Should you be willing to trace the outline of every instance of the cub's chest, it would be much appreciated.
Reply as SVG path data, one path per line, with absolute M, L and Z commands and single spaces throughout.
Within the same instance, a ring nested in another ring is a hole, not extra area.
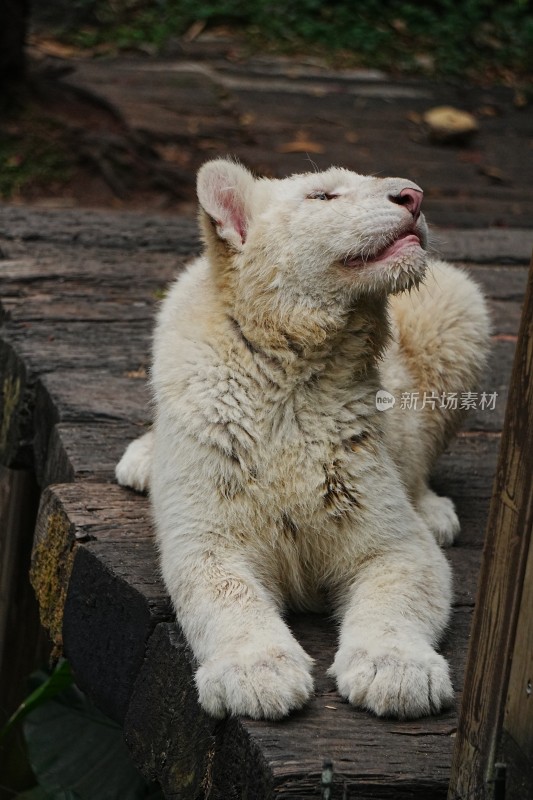
M 187 434 L 206 446 L 210 458 L 201 461 L 206 480 L 214 481 L 224 500 L 240 505 L 251 499 L 263 509 L 271 505 L 279 509 L 298 509 L 304 516 L 306 508 L 314 518 L 317 512 L 341 515 L 358 507 L 361 478 L 375 463 L 379 428 L 375 406 L 375 389 L 369 380 L 360 385 L 339 385 L 326 377 L 289 389 L 277 382 L 238 368 L 218 366 L 194 373 L 182 398 L 180 422 Z
M 306 398 L 299 398 L 273 409 L 269 425 L 261 439 L 261 454 L 258 472 L 259 483 L 280 502 L 286 505 L 341 516 L 361 507 L 360 493 L 364 474 L 376 464 L 379 433 L 371 419 L 357 413 L 350 403 L 315 402 L 311 406 Z

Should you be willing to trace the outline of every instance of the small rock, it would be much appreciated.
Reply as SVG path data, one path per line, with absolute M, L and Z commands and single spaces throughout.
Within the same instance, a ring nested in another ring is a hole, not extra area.
M 423 121 L 427 127 L 430 139 L 434 142 L 440 143 L 463 144 L 469 140 L 478 130 L 478 125 L 476 120 L 471 113 L 462 111 L 450 106 L 442 106 L 431 109 L 424 114 Z

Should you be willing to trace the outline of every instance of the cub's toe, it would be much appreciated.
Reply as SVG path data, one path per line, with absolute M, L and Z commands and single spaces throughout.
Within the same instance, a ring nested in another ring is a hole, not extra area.
M 336 676 L 339 692 L 354 705 L 368 709 L 378 716 L 391 716 L 401 718 L 417 718 L 439 712 L 453 703 L 453 691 L 446 661 L 430 648 L 421 654 L 402 652 L 396 648 L 388 652 L 370 652 L 364 649 L 354 650 L 350 653 L 339 653 L 329 673 Z

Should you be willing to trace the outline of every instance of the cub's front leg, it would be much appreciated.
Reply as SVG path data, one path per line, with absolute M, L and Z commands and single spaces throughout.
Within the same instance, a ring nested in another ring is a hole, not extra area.
M 336 676 L 339 692 L 353 704 L 370 710 L 379 716 L 392 716 L 402 718 L 415 718 L 439 712 L 453 703 L 453 694 L 447 662 L 433 649 L 447 624 L 451 597 L 449 565 L 432 537 L 413 514 L 419 531 L 398 547 L 390 547 L 366 562 L 345 590 L 341 609 L 342 619 L 339 648 L 329 674 Z
M 199 664 L 195 678 L 200 704 L 211 716 L 220 717 L 230 714 L 261 718 L 278 719 L 303 706 L 314 688 L 311 674 L 312 660 L 296 641 L 281 617 L 275 600 L 256 578 L 242 553 L 236 554 L 216 545 L 217 534 L 209 534 L 210 541 L 198 542 L 192 548 L 188 542 L 177 559 L 172 533 L 161 537 L 161 563 L 166 585 L 170 591 L 180 624 Z

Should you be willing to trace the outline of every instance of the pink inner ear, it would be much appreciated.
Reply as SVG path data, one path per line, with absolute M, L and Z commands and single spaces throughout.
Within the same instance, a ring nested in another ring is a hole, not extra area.
M 217 224 L 220 228 L 230 227 L 238 233 L 242 242 L 244 243 L 247 231 L 247 222 L 243 200 L 239 193 L 239 188 L 235 186 L 228 186 L 224 176 L 220 176 L 218 184 L 215 188 L 215 199 L 218 207 Z
M 240 236 L 242 243 L 244 243 L 246 237 L 247 229 L 247 221 L 242 206 L 234 204 L 232 207 L 232 214 L 233 226 Z

